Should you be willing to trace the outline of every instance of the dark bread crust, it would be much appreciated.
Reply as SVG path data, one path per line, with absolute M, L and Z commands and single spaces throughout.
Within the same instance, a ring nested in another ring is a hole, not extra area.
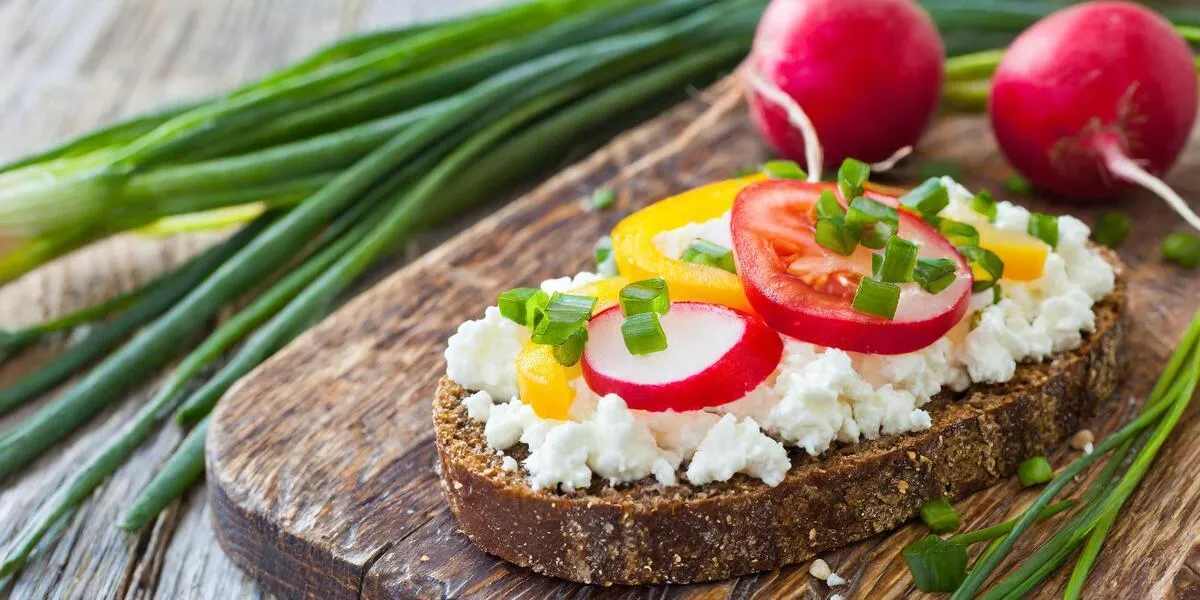
M 924 502 L 939 497 L 960 498 L 1012 475 L 1023 459 L 1042 453 L 1072 433 L 1114 392 L 1122 367 L 1126 329 L 1123 284 L 1096 307 L 1096 329 L 1078 349 L 1044 363 L 1020 365 L 1013 380 L 1003 385 L 975 386 L 957 398 L 939 397 L 926 406 L 934 421 L 929 430 L 839 447 L 816 459 L 793 451 L 793 466 L 783 482 L 773 488 L 741 474 L 726 482 L 694 487 L 685 483 L 663 489 L 651 480 L 613 488 L 598 481 L 588 490 L 570 494 L 531 490 L 521 474 L 502 471 L 500 455 L 486 446 L 482 425 L 469 419 L 459 403 L 466 391 L 444 377 L 435 393 L 434 416 L 442 487 L 463 531 L 482 550 L 543 574 L 584 583 L 619 584 L 689 583 L 722 579 L 807 560 L 818 553 L 858 541 L 897 526 L 916 515 Z M 523 447 L 508 453 L 522 459 Z

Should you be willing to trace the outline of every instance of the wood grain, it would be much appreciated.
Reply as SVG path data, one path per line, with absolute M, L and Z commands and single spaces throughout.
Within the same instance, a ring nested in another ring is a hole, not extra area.
M 554 597 L 804 597 L 891 598 L 916 596 L 898 550 L 925 532 L 913 525 L 824 555 L 849 584 L 834 591 L 810 578 L 804 565 L 703 586 L 589 588 L 542 577 L 480 553 L 458 531 L 434 485 L 434 463 L 429 422 L 429 397 L 444 365 L 440 354 L 445 340 L 459 322 L 475 316 L 503 289 L 587 267 L 592 242 L 632 209 L 666 195 L 718 178 L 766 156 L 742 111 L 735 110 L 705 129 L 694 142 L 631 179 L 620 175 L 631 163 L 673 141 L 699 116 L 708 100 L 695 100 L 629 134 L 380 284 L 300 339 L 232 391 L 215 414 L 210 434 L 208 462 L 211 502 L 222 543 L 237 564 L 285 597 L 391 598 Z M 1190 410 L 1116 528 L 1090 582 L 1086 597 L 1155 598 L 1192 593 L 1195 588 L 1194 548 L 1200 528 L 1200 480 L 1189 475 L 1200 463 L 1200 447 L 1190 443 L 1200 426 Z M 1158 261 L 1156 243 L 1178 220 L 1156 201 L 1136 193 L 1116 206 L 1136 215 L 1136 233 L 1121 253 L 1129 265 L 1132 368 L 1127 382 L 1091 427 L 1106 433 L 1130 418 L 1196 306 L 1200 277 Z M 940 120 L 923 144 L 922 155 L 962 161 L 967 184 L 999 190 L 1008 173 L 979 118 L 957 117 Z M 1033 498 L 1012 480 L 959 503 L 969 528 L 1006 520 Z M 622 200 L 611 212 L 587 213 L 577 202 L 593 189 L 621 179 Z M 1035 210 L 1070 212 L 1092 222 L 1100 211 L 1094 205 L 1069 207 L 1033 198 L 1023 200 Z M 1042 528 L 1019 544 L 1014 556 L 1026 555 L 1049 530 Z M 1061 595 L 1065 572 L 1040 589 L 1037 598 Z M 1199 181 L 1180 177 L 1172 181 L 1186 195 L 1196 195 Z M 1062 465 L 1075 453 L 1063 447 L 1050 454 L 1054 465 Z M 913 182 L 912 163 L 892 176 L 897 183 Z M 1187 173 L 1199 156 L 1193 151 L 1178 172 Z
M 105 123 L 168 103 L 215 93 L 292 61 L 336 38 L 358 30 L 432 19 L 499 4 L 505 0 L 138 0 L 3 0 L 0 4 L 0 106 L 0 162 L 27 153 Z M 256 584 L 235 568 L 219 549 L 211 529 L 206 495 L 201 488 L 160 518 L 153 528 L 135 536 L 122 533 L 111 526 L 116 516 L 169 455 L 181 437 L 176 427 L 166 427 L 148 442 L 40 547 L 23 572 L 0 582 L 0 598 L 29 599 L 192 598 L 256 598 L 265 595 Z M 122 236 L 65 258 L 0 289 L 0 328 L 11 328 L 57 316 L 130 288 L 175 265 L 219 236 L 181 236 L 164 240 Z M 149 386 L 113 403 L 112 407 L 17 476 L 0 483 L 0 544 L 6 544 L 56 487 L 115 433 L 153 389 Z M 0 366 L 0 386 L 16 378 L 63 349 L 66 339 L 38 346 L 20 360 Z M 473 215 L 453 222 L 415 247 L 420 252 L 474 221 Z M 0 417 L 0 433 L 39 407 L 44 401 Z M 405 262 L 399 259 L 384 267 L 385 272 Z

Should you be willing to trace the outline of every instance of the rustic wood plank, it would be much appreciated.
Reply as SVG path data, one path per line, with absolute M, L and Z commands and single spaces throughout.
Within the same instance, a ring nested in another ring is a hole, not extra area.
M 441 369 L 441 345 L 457 323 L 476 314 L 500 289 L 585 267 L 591 242 L 634 206 L 721 176 L 765 154 L 740 111 L 710 127 L 687 149 L 624 184 L 630 193 L 612 213 L 585 214 L 574 201 L 679 133 L 704 104 L 696 101 L 628 135 L 379 285 L 302 338 L 244 382 L 217 411 L 210 436 L 209 471 L 217 527 L 235 562 L 289 597 L 317 597 L 308 578 L 302 587 L 266 573 L 307 569 L 336 584 L 319 592 L 355 598 L 355 576 L 365 572 L 363 598 L 520 596 L 525 597 L 775 597 L 789 595 L 886 598 L 915 595 L 898 550 L 924 533 L 914 525 L 829 554 L 826 559 L 851 583 L 834 591 L 809 577 L 804 565 L 712 585 L 647 588 L 590 588 L 544 578 L 479 553 L 459 532 L 432 488 L 427 400 Z M 1192 410 L 1162 455 L 1163 468 L 1150 473 L 1097 566 L 1087 592 L 1112 597 L 1155 597 L 1192 588 L 1185 562 L 1197 540 L 1193 524 L 1200 515 L 1200 484 L 1186 474 L 1200 451 L 1187 442 L 1200 426 Z M 1130 265 L 1133 370 L 1127 384 L 1092 426 L 1105 433 L 1131 417 L 1137 406 L 1127 398 L 1145 392 L 1191 314 L 1200 278 L 1158 261 L 1156 243 L 1177 221 L 1159 202 L 1138 194 L 1117 205 L 1137 215 L 1137 234 L 1121 255 Z M 986 134 L 986 125 L 979 117 L 943 119 L 924 142 L 922 155 L 961 160 L 969 185 L 996 188 L 1009 172 Z M 1006 519 L 1033 497 L 1011 481 L 970 497 L 959 507 L 972 528 Z M 1033 209 L 1073 213 L 1094 220 L 1098 207 L 1067 207 L 1029 198 Z M 500 248 L 541 248 L 551 239 L 556 250 L 518 260 Z M 1040 590 L 1038 598 L 1060 595 L 1066 572 Z M 1030 551 L 1049 530 L 1043 527 L 1018 547 L 1015 557 Z M 1051 455 L 1055 464 L 1063 464 L 1075 453 L 1063 447 Z M 1172 181 L 1186 193 L 1200 181 L 1178 176 Z M 912 181 L 912 165 L 895 174 L 896 181 Z M 1121 594 L 1104 588 L 1111 580 L 1124 583 Z M 1193 151 L 1178 174 L 1200 157 Z
M 417 9 L 415 0 L 219 0 L 162 2 L 154 0 L 8 0 L 0 3 L 0 26 L 10 34 L 0 39 L 0 103 L 6 111 L 0 122 L 0 161 L 10 159 L 105 123 L 163 105 L 216 92 L 283 65 L 349 32 L 441 15 Z M 126 535 L 110 526 L 119 512 L 176 446 L 181 433 L 172 425 L 155 436 L 76 513 L 68 518 L 56 539 L 44 543 L 23 573 L 0 583 L 0 598 L 226 598 L 261 597 L 256 584 L 230 565 L 214 541 L 202 489 L 141 535 Z M 141 283 L 181 261 L 220 236 L 202 235 L 158 240 L 123 235 L 56 262 L 0 289 L 0 328 L 16 327 L 69 312 Z M 54 487 L 116 432 L 152 388 L 148 387 L 117 403 L 28 469 L 0 485 L 0 543 L 7 543 Z M 39 345 L 17 361 L 0 366 L 0 386 L 44 362 L 63 348 L 64 341 Z M 0 417 L 0 432 L 34 411 L 42 401 Z M 458 12 L 481 4 L 452 1 L 437 3 L 441 11 Z

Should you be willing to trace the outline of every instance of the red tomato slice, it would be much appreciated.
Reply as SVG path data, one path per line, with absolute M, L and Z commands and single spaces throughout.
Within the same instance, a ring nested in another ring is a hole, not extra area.
M 958 264 L 955 282 L 938 294 L 928 294 L 916 283 L 904 283 L 895 316 L 892 320 L 854 310 L 851 305 L 860 280 L 871 275 L 871 250 L 860 245 L 851 256 L 840 256 L 814 241 L 815 205 L 823 190 L 836 188 L 835 184 L 774 180 L 753 184 L 740 192 L 732 208 L 732 235 L 736 265 L 750 303 L 768 324 L 781 333 L 811 343 L 851 351 L 879 354 L 898 354 L 916 351 L 935 342 L 963 318 L 967 311 L 973 279 L 969 265 L 940 233 L 907 210 L 899 210 L 899 235 L 918 244 L 922 258 L 950 258 Z M 870 196 L 895 207 L 897 200 L 874 193 Z

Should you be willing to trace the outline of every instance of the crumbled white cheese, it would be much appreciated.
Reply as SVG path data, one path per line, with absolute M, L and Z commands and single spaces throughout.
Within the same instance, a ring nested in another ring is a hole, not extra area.
M 839 594 L 834 593 L 836 594 L 831 595 L 828 600 L 844 600 L 844 597 Z
M 677 456 L 659 449 L 653 435 L 646 424 L 637 420 L 620 397 L 609 394 L 600 399 L 594 415 L 586 423 L 590 430 L 590 446 L 588 464 L 597 475 L 607 478 L 612 486 L 627 481 L 633 481 L 654 474 L 663 485 L 672 485 L 676 483 L 675 472 L 681 459 Z
M 522 402 L 518 399 L 514 399 L 510 402 L 492 405 L 485 426 L 485 437 L 489 446 L 496 449 L 505 450 L 520 441 L 526 429 L 535 422 L 539 420 L 531 406 Z
M 1019 361 L 1043 359 L 1078 346 L 1083 334 L 1095 330 L 1093 303 L 1114 289 L 1114 269 L 1088 245 L 1089 228 L 1075 217 L 1059 217 L 1059 240 L 1054 252 L 1049 254 L 1040 279 L 1027 282 L 1004 281 L 1002 298 L 997 303 L 991 290 L 972 295 L 967 317 L 945 337 L 915 353 L 890 356 L 850 353 L 789 339 L 777 372 L 739 401 L 698 411 L 650 412 L 629 409 L 617 396 L 599 398 L 581 377 L 571 382 L 576 394 L 566 422 L 542 419 L 520 401 L 492 404 L 516 396 L 514 358 L 529 335 L 523 328 L 502 318 L 492 306 L 481 320 L 464 323 L 446 349 L 448 375 L 462 386 L 483 392 L 463 400 L 471 417 L 486 421 L 485 432 L 490 446 L 502 449 L 521 441 L 532 451 L 525 463 L 533 485 L 571 490 L 587 486 L 593 473 L 616 484 L 653 476 L 662 484 L 673 484 L 682 463 L 691 484 L 726 480 L 741 471 L 776 486 L 791 465 L 781 441 L 817 456 L 835 441 L 849 442 L 929 428 L 931 418 L 921 407 L 943 389 L 963 390 L 973 382 L 999 383 L 1011 379 Z M 678 257 L 698 237 L 730 247 L 729 214 L 658 234 L 653 242 L 665 256 Z M 951 201 L 942 216 L 982 226 L 988 219 L 970 208 L 971 192 L 946 177 Z M 1031 215 L 1026 209 L 1001 200 L 993 226 L 1006 231 L 1025 232 Z M 603 278 L 587 272 L 543 282 L 540 288 L 549 293 L 569 291 Z
M 502 459 L 501 465 L 502 469 L 506 472 L 515 472 L 518 468 L 518 463 L 515 458 L 505 455 Z
M 826 581 L 826 584 L 831 587 L 841 586 L 845 584 L 846 580 L 840 576 L 835 572 L 831 572 Z
M 817 558 L 810 564 L 809 571 L 810 575 L 823 581 L 827 580 L 832 573 L 832 569 L 825 560 Z
M 531 487 L 535 490 L 560 487 L 565 493 L 587 488 L 590 484 L 592 473 L 587 463 L 591 431 L 586 425 L 565 420 L 550 429 L 542 442 L 524 461 L 525 466 L 529 473 Z
M 447 364 L 447 375 L 458 384 L 468 389 L 488 392 L 494 399 L 514 399 L 518 393 L 517 388 L 515 360 L 528 336 L 526 329 L 503 317 L 496 306 L 486 308 L 483 319 L 464 322 L 450 338 L 444 354 Z
M 655 247 L 662 255 L 672 258 L 679 258 L 690 245 L 697 239 L 703 239 L 726 248 L 732 248 L 730 217 L 730 213 L 726 212 L 722 216 L 702 222 L 693 222 L 676 229 L 661 232 L 654 237 L 652 241 Z
M 461 402 L 466 409 L 469 417 L 474 420 L 487 422 L 493 403 L 493 399 L 489 393 L 481 390 L 463 398 Z
M 725 415 L 709 431 L 694 454 L 686 473 L 688 481 L 696 486 L 715 481 L 726 481 L 736 473 L 741 472 L 760 479 L 768 485 L 774 487 L 782 481 L 791 465 L 784 446 L 763 433 L 753 419 L 747 418 L 740 422 L 732 415 Z

